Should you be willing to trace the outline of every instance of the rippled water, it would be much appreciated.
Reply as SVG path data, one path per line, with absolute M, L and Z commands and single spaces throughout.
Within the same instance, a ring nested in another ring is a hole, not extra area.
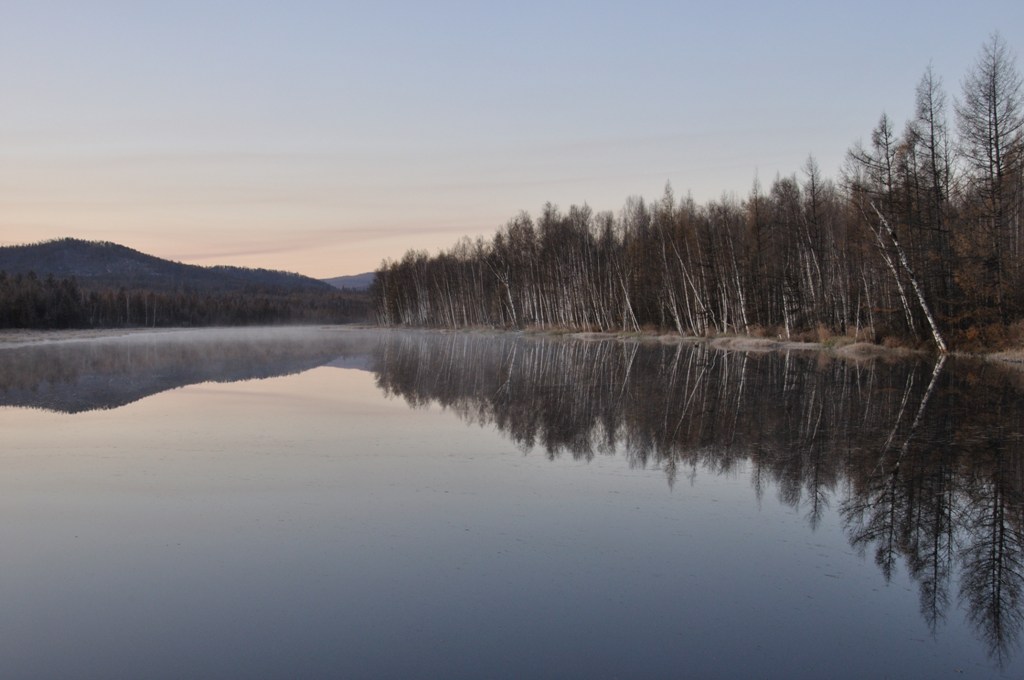
M 182 331 L 0 348 L 0 594 L 0 654 L 9 677 L 1020 677 L 1024 672 L 1019 641 L 1024 614 L 1024 475 L 1021 374 L 975 361 L 852 362 L 811 353 L 744 354 L 688 345 L 478 335 L 272 328 L 260 331 Z

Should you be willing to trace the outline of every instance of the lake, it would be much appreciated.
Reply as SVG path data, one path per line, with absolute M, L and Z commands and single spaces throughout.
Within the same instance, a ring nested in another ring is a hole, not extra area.
M 0 345 L 0 594 L 0 646 L 5 678 L 370 677 L 920 678 L 1024 676 L 1020 642 L 1024 605 L 1024 372 L 966 359 L 852 360 L 811 352 L 742 353 L 700 344 L 554 338 L 504 334 L 282 328 L 161 332 Z

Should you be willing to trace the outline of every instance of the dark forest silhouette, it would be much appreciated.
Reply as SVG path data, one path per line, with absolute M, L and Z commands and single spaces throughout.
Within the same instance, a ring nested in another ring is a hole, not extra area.
M 34 273 L 9 275 L 0 270 L 0 328 L 57 329 L 147 327 L 175 327 L 323 323 L 347 323 L 367 320 L 368 302 L 365 295 L 348 291 L 304 292 L 245 291 L 195 291 L 187 288 L 175 291 L 159 291 L 143 288 L 104 288 L 85 290 L 72 278 L 38 277 Z

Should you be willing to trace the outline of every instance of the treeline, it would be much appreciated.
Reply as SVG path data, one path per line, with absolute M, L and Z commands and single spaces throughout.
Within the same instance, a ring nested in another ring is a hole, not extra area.
M 548 203 L 537 218 L 521 212 L 488 240 L 465 240 L 433 257 L 419 250 L 380 265 L 372 292 L 376 320 L 385 325 L 445 327 L 557 328 L 606 331 L 660 329 L 700 335 L 734 332 L 792 337 L 838 333 L 878 340 L 924 341 L 946 335 L 958 346 L 1001 343 L 1024 316 L 1024 95 L 1014 57 L 998 34 L 986 43 L 951 110 L 940 78 L 929 67 L 917 87 L 915 114 L 900 131 L 884 113 L 866 143 L 850 148 L 838 182 L 825 177 L 812 157 L 797 175 L 776 178 L 765 191 L 756 179 L 746 199 L 726 198 L 700 205 L 688 197 L 678 201 L 668 186 L 657 202 L 630 197 L 617 215 L 574 205 L 565 212 Z
M 84 290 L 73 278 L 37 277 L 34 273 L 9 275 L 0 270 L 0 328 L 57 329 L 83 328 L 257 325 L 293 323 L 346 323 L 366 320 L 369 315 L 369 302 L 366 296 L 348 292 L 316 292 L 270 293 L 248 292 L 202 293 L 186 290 L 171 292 L 131 289 L 110 289 Z

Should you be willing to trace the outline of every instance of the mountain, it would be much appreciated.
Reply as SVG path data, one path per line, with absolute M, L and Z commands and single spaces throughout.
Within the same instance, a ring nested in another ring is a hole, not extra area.
M 288 272 L 225 266 L 204 267 L 179 263 L 151 256 L 118 244 L 66 238 L 36 244 L 0 247 L 0 270 L 12 274 L 27 274 L 32 271 L 39 277 L 74 278 L 84 290 L 119 288 L 160 292 L 193 291 L 201 293 L 218 292 L 235 292 L 284 294 L 303 292 L 330 292 L 334 289 L 327 283 L 308 277 Z
M 368 272 L 359 274 L 336 277 L 322 280 L 335 288 L 356 291 L 365 291 L 369 289 L 373 282 L 376 276 L 374 272 Z

